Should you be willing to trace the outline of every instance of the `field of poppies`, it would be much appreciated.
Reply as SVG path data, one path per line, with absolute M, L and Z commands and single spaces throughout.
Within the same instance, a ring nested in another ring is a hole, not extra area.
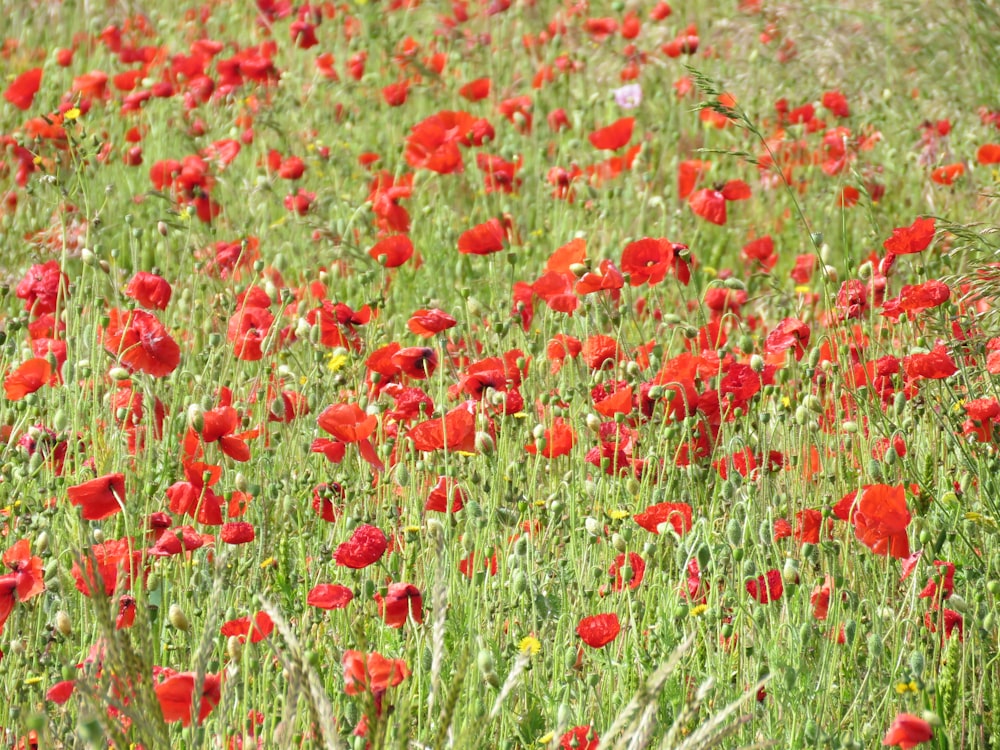
M 1000 103 L 996 100 L 1000 14 L 990 0 L 824 4 L 762 0 L 459 0 L 233 1 L 38 0 L 4 4 L 0 114 L 0 653 L 0 748 L 566 748 L 1000 748 L 1000 322 L 992 305 L 1000 296 Z

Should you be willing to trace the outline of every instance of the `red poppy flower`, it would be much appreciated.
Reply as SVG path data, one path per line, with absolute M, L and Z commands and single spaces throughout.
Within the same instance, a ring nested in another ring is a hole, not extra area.
M 781 572 L 775 569 L 771 569 L 766 574 L 757 577 L 746 582 L 746 588 L 748 592 L 754 599 L 762 604 L 776 601 L 782 596 L 783 590 L 783 586 Z
M 183 465 L 185 481 L 176 482 L 165 490 L 169 501 L 169 511 L 179 515 L 187 515 L 206 525 L 217 526 L 223 524 L 222 507 L 223 499 L 210 488 L 220 479 L 222 467 L 186 460 Z
M 42 68 L 33 68 L 23 73 L 13 80 L 4 93 L 4 98 L 14 106 L 23 111 L 30 109 L 35 95 L 40 87 L 43 72 Z
M 935 218 L 918 218 L 910 226 L 895 228 L 891 237 L 883 242 L 883 248 L 894 255 L 912 254 L 921 252 L 927 248 L 933 240 L 935 231 Z
M 832 589 L 834 585 L 834 580 L 832 576 L 826 575 L 822 584 L 816 586 L 813 590 L 810 596 L 810 602 L 813 608 L 813 615 L 815 619 L 822 621 L 827 619 Z
M 443 417 L 422 422 L 410 429 L 407 435 L 413 442 L 416 449 L 422 451 L 446 450 L 451 451 L 475 452 L 475 425 L 474 402 L 467 402 L 451 410 Z
M 789 317 L 781 321 L 768 335 L 765 341 L 765 353 L 774 354 L 783 352 L 790 348 L 794 348 L 795 357 L 797 361 L 801 360 L 810 341 L 810 328 L 799 319 Z
M 62 271 L 58 261 L 52 260 L 42 264 L 36 264 L 32 266 L 18 284 L 16 288 L 16 296 L 25 301 L 25 311 L 36 317 L 55 312 L 60 296 L 66 297 L 69 278 Z
M 626 145 L 631 138 L 635 121 L 635 117 L 624 117 L 605 127 L 593 131 L 589 137 L 591 143 L 596 149 L 614 151 Z
M 835 515 L 854 524 L 856 537 L 877 554 L 901 559 L 909 556 L 907 529 L 911 517 L 906 505 L 903 485 L 890 486 L 883 484 L 865 485 L 858 499 L 856 492 L 848 493 L 834 508 Z
M 491 90 L 491 79 L 487 77 L 473 80 L 463 85 L 459 90 L 459 95 L 471 102 L 479 101 L 488 97 Z
M 110 353 L 118 358 L 121 364 L 132 371 L 144 372 L 154 377 L 163 377 L 170 374 L 180 363 L 180 348 L 157 318 L 150 313 L 142 310 L 125 311 L 113 308 L 109 313 L 109 324 L 104 332 L 103 341 L 104 348 Z
M 954 583 L 955 567 L 954 563 L 945 561 L 935 560 L 934 564 L 938 571 L 939 579 L 930 579 L 918 596 L 921 598 L 930 598 L 934 600 L 950 598 L 954 591 Z
M 191 723 L 194 692 L 197 680 L 194 672 L 174 674 L 158 685 L 154 689 L 162 711 L 164 721 L 169 723 L 179 721 L 186 727 Z M 206 674 L 202 684 L 197 723 L 202 723 L 221 700 L 221 674 Z
M 376 428 L 378 421 L 376 415 L 367 415 L 357 404 L 335 404 L 326 408 L 317 419 L 319 426 L 339 440 L 349 443 L 356 442 L 368 438 Z
M 384 533 L 376 527 L 366 524 L 362 524 L 355 529 L 350 539 L 337 547 L 334 554 L 334 560 L 339 565 L 354 569 L 361 569 L 373 564 L 379 560 L 388 548 L 388 541 Z
M 71 504 L 82 507 L 82 517 L 86 520 L 103 520 L 123 510 L 125 501 L 125 492 L 124 475 L 120 473 L 115 473 L 100 477 L 66 489 Z
M 103 584 L 105 593 L 108 597 L 112 596 L 121 581 L 123 588 L 130 589 L 133 580 L 138 574 L 143 554 L 142 549 L 131 537 L 93 545 L 88 556 L 84 558 L 84 569 L 74 562 L 72 572 L 77 590 L 90 597 L 92 584 Z M 95 560 L 97 565 L 96 570 L 93 565 Z
M 371 258 L 387 268 L 395 268 L 401 266 L 413 256 L 414 250 L 413 243 L 407 235 L 399 234 L 382 239 L 369 249 L 368 253 Z
M 494 253 L 504 249 L 505 231 L 499 219 L 493 218 L 486 222 L 470 228 L 461 234 L 458 241 L 458 249 L 460 253 L 466 254 L 485 255 Z
M 4 379 L 4 387 L 7 398 L 12 401 L 20 400 L 29 394 L 33 393 L 52 381 L 52 371 L 51 366 L 47 358 L 31 358 L 20 365 Z
M 560 747 L 564 750 L 597 750 L 600 744 L 597 732 L 589 725 L 587 726 L 578 726 L 566 732 L 560 739 Z
M 408 164 L 414 167 L 421 167 L 441 174 L 445 174 L 463 171 L 462 157 L 458 145 L 469 145 L 469 133 L 474 130 L 477 121 L 470 114 L 460 111 L 442 111 L 428 117 L 413 127 L 406 141 L 405 158 Z
M 678 198 L 683 199 L 689 198 L 695 190 L 704 174 L 712 167 L 712 163 L 700 160 L 684 160 L 678 166 Z
M 964 174 L 965 170 L 964 164 L 959 162 L 939 167 L 934 170 L 931 174 L 931 180 L 938 184 L 949 186 L 953 184 L 956 180 Z
M 311 589 L 307 597 L 307 605 L 322 609 L 329 610 L 345 608 L 353 598 L 353 591 L 348 587 L 336 584 L 320 584 Z
M 977 160 L 979 164 L 984 165 L 995 164 L 1000 163 L 1000 144 L 983 144 L 977 151 Z
M 249 636 L 251 643 L 259 643 L 269 636 L 273 631 L 275 627 L 271 617 L 265 611 L 258 611 L 252 619 L 248 617 L 243 617 L 224 623 L 220 629 L 220 634 L 226 637 L 237 636 L 241 642 L 245 642 Z
M 402 628 L 410 616 L 419 624 L 423 622 L 422 603 L 422 596 L 420 591 L 416 586 L 406 583 L 390 583 L 384 597 L 376 592 L 375 599 L 378 607 L 379 615 L 388 626 L 394 628 Z
M 883 746 L 899 746 L 903 750 L 907 750 L 925 742 L 929 742 L 933 737 L 933 733 L 931 725 L 923 719 L 907 713 L 900 713 L 896 717 L 883 739 Z
M 540 450 L 536 442 L 526 446 L 525 450 L 528 454 L 535 455 L 539 454 L 548 459 L 569 454 L 576 443 L 577 439 L 576 433 L 568 422 L 561 417 L 557 417 L 552 420 L 552 425 L 544 430 L 542 438 L 543 446 Z
M 897 321 L 903 313 L 912 315 L 941 305 L 950 298 L 950 288 L 942 282 L 935 279 L 931 279 L 921 284 L 904 286 L 898 297 L 883 301 L 883 315 Z
M 410 84 L 409 80 L 404 79 L 395 83 L 387 85 L 382 88 L 382 93 L 384 101 L 391 107 L 398 107 L 404 105 L 407 99 Z
M 623 553 L 619 553 L 609 570 L 609 574 L 614 578 L 613 589 L 621 592 L 626 586 L 634 591 L 641 583 L 643 579 L 646 565 L 642 557 L 636 553 L 630 552 L 627 556 Z M 628 581 L 624 581 L 623 570 L 627 565 L 631 570 L 631 577 Z
M 593 648 L 601 648 L 616 639 L 619 634 L 621 628 L 618 616 L 614 613 L 589 616 L 581 619 L 576 629 L 578 636 L 589 646 Z
M 659 534 L 661 524 L 669 523 L 674 529 L 678 536 L 683 536 L 686 532 L 691 530 L 693 523 L 691 506 L 686 503 L 676 503 L 664 502 L 650 506 L 644 511 L 635 515 L 634 520 L 642 527 L 655 534 Z
M 229 320 L 227 330 L 227 339 L 234 344 L 234 356 L 238 359 L 245 361 L 260 361 L 264 356 L 262 346 L 269 333 L 274 317 L 266 307 L 244 305 Z
M 232 545 L 239 545 L 251 543 L 255 540 L 255 527 L 250 522 L 228 522 L 223 524 L 220 530 L 220 538 L 222 542 Z
M 144 271 L 138 271 L 129 282 L 125 291 L 126 296 L 137 301 L 142 306 L 149 309 L 165 310 L 172 296 L 172 289 L 170 284 L 160 276 Z
M 376 695 L 383 693 L 389 688 L 399 685 L 411 673 L 403 659 L 389 659 L 375 652 L 366 655 L 356 650 L 346 650 L 343 656 L 342 663 L 344 672 L 345 690 L 346 695 L 357 695 L 369 691 Z
M 431 490 L 425 503 L 424 510 L 445 513 L 450 512 L 454 513 L 463 509 L 466 498 L 466 493 L 454 480 L 440 475 L 435 487 Z
M 430 338 L 436 334 L 453 327 L 457 324 L 456 318 L 443 311 L 435 308 L 417 310 L 411 316 L 408 322 L 408 327 L 411 332 L 425 338 Z
M 956 373 L 959 369 L 943 344 L 937 344 L 932 351 L 925 354 L 914 354 L 903 358 L 903 368 L 908 378 L 945 379 Z
M 615 363 L 623 356 L 616 341 L 611 337 L 600 334 L 593 334 L 584 341 L 581 352 L 583 358 L 590 370 L 599 370 L 603 368 L 609 363 Z
M 428 378 L 435 372 L 438 361 L 437 354 L 434 349 L 427 347 L 404 347 L 391 356 L 391 361 L 402 373 L 411 378 L 420 380 Z
M 241 419 L 236 409 L 230 406 L 222 406 L 203 412 L 203 424 L 200 431 L 200 437 L 204 444 L 216 443 L 224 454 L 237 461 L 244 462 L 250 460 L 251 454 L 245 439 L 254 435 L 245 433 L 236 434 L 237 428 L 241 426 Z M 187 456 L 194 458 L 199 455 L 198 435 L 192 427 L 185 436 L 184 447 Z

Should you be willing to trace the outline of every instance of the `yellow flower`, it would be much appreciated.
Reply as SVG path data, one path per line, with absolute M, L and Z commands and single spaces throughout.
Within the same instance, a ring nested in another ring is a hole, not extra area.
M 341 352 L 333 352 L 328 358 L 326 366 L 329 371 L 333 373 L 337 373 L 347 364 L 349 360 L 346 354 Z
M 554 732 L 551 731 L 539 738 L 536 742 L 540 745 L 548 745 L 553 740 L 555 736 Z
M 690 617 L 697 617 L 703 614 L 709 607 L 705 604 L 700 604 L 691 608 L 688 613 Z
M 69 121 L 73 121 L 79 118 L 81 114 L 81 110 L 77 107 L 73 107 L 64 113 L 64 119 Z
M 532 656 L 538 654 L 541 648 L 541 644 L 539 640 L 532 635 L 525 636 L 527 637 L 522 638 L 518 645 L 519 651 L 523 653 L 527 653 Z

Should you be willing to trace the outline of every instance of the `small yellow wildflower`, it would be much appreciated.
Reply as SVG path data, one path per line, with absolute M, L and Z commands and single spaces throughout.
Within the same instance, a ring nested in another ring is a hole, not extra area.
M 73 107 L 64 113 L 64 119 L 68 121 L 73 121 L 79 118 L 81 114 L 81 110 L 77 107 Z
M 334 352 L 329 355 L 326 365 L 327 369 L 332 373 L 338 373 L 349 361 L 347 354 L 340 352 Z
M 536 655 L 541 650 L 541 644 L 539 640 L 531 634 L 521 639 L 518 645 L 519 652 L 526 653 L 532 656 Z
M 700 604 L 691 608 L 688 613 L 690 617 L 698 617 L 704 613 L 709 607 L 705 604 Z

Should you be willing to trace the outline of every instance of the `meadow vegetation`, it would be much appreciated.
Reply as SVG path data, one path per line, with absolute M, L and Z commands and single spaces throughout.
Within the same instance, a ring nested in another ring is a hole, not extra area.
M 4 4 L 0 114 L 0 634 L 0 748 L 708 748 L 1000 748 L 1000 453 L 997 185 L 1000 180 L 1000 13 L 990 0 L 856 2 L 475 0 L 378 2 L 41 0 Z

